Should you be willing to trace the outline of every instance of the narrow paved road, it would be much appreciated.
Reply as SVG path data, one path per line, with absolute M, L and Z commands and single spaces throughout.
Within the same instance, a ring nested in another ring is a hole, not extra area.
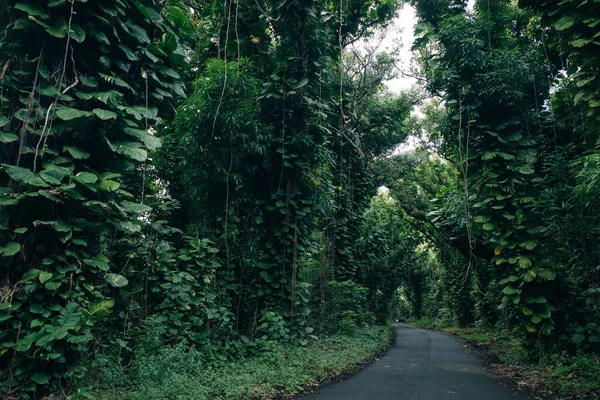
M 403 324 L 394 324 L 397 335 L 396 343 L 380 360 L 349 379 L 320 390 L 316 393 L 303 398 L 303 400 L 363 399 L 382 400 L 394 399 L 401 400 L 522 400 L 528 398 L 503 385 L 499 378 L 489 373 L 478 359 L 466 351 L 464 344 L 458 339 L 449 335 L 416 328 Z

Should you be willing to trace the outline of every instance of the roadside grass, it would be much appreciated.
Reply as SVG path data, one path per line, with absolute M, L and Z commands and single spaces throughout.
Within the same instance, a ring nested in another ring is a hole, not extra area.
M 260 355 L 222 363 L 216 366 L 207 365 L 199 351 L 179 345 L 163 349 L 156 354 L 141 357 L 126 370 L 120 369 L 110 364 L 97 368 L 95 384 L 78 390 L 70 399 L 88 398 L 145 400 L 260 399 L 289 398 L 359 370 L 362 366 L 387 349 L 393 339 L 393 330 L 388 326 L 358 328 L 351 333 L 333 335 L 320 338 L 305 346 L 298 344 L 279 345 Z
M 499 374 L 514 379 L 518 385 L 527 387 L 531 391 L 541 394 L 546 398 L 559 400 L 582 399 L 600 399 L 600 358 L 596 355 L 589 354 L 569 355 L 565 353 L 543 355 L 537 363 L 530 360 L 522 340 L 506 331 L 499 331 L 481 327 L 473 327 L 461 328 L 453 326 L 448 326 L 432 320 L 422 319 L 408 321 L 409 324 L 426 329 L 434 330 L 449 333 L 462 338 L 474 345 L 479 350 L 483 352 Z

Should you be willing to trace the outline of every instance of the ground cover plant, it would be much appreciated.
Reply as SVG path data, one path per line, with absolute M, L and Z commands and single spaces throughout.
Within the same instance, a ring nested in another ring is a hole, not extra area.
M 94 386 L 80 388 L 78 394 L 72 395 L 72 399 L 91 397 L 130 399 L 177 399 L 181 398 L 208 399 L 250 399 L 291 398 L 300 393 L 316 389 L 323 384 L 331 383 L 350 373 L 355 372 L 382 352 L 393 340 L 393 331 L 388 327 L 364 327 L 348 332 L 329 335 L 304 345 L 297 343 L 273 343 L 266 349 L 258 354 L 218 362 L 209 360 L 199 352 L 186 346 L 176 345 L 151 351 L 136 360 L 135 364 L 125 370 L 106 360 L 102 360 L 100 365 L 92 370 L 98 373 Z

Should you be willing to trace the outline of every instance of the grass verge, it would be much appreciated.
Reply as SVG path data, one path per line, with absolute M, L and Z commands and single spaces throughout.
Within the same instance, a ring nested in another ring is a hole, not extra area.
M 321 338 L 305 346 L 297 344 L 277 347 L 261 355 L 223 363 L 216 367 L 207 367 L 198 351 L 180 346 L 171 347 L 157 354 L 140 359 L 126 371 L 113 369 L 109 364 L 98 371 L 100 385 L 79 390 L 71 399 L 91 398 L 144 400 L 173 399 L 181 400 L 222 399 L 284 399 L 306 392 L 357 371 L 388 348 L 393 339 L 393 329 L 379 326 L 358 328 L 351 334 L 337 334 Z
M 549 354 L 544 356 L 537 362 L 530 362 L 522 341 L 506 332 L 500 332 L 495 330 L 477 327 L 473 328 L 461 328 L 448 326 L 429 320 L 422 319 L 408 321 L 414 326 L 453 334 L 471 343 L 474 347 L 493 368 L 499 375 L 512 379 L 517 385 L 534 394 L 536 398 L 559 400 L 569 400 L 600 399 L 600 360 L 598 355 L 582 354 L 575 356 L 564 354 Z

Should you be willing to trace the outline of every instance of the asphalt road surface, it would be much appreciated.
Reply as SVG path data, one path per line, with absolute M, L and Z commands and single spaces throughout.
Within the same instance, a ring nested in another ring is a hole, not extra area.
M 468 352 L 466 346 L 458 339 L 450 335 L 420 329 L 404 324 L 394 324 L 397 336 L 394 346 L 377 362 L 345 381 L 326 387 L 311 395 L 301 398 L 305 400 L 327 400 L 358 399 L 385 400 L 391 399 L 405 400 L 523 400 L 527 397 L 504 385 L 499 378 L 490 373 L 476 357 Z

